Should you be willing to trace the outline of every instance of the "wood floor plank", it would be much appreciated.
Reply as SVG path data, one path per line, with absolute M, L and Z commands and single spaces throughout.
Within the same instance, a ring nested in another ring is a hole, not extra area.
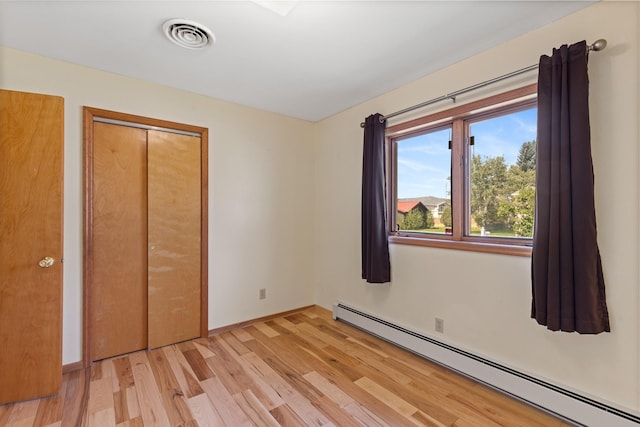
M 354 402 L 354 399 L 342 390 L 334 383 L 314 370 L 304 375 L 305 378 L 325 396 L 337 404 L 342 407 Z
M 194 348 L 193 350 L 182 351 L 185 358 L 191 367 L 196 376 L 198 381 L 202 381 L 212 377 L 214 374 L 208 366 L 205 360 L 202 355 L 198 350 Z
M 0 406 L 0 426 L 37 427 L 138 427 L 161 426 L 184 427 L 223 426 L 243 427 L 260 426 L 334 426 L 399 427 L 405 426 L 454 427 L 569 427 L 568 423 L 469 379 L 341 322 L 334 321 L 329 311 L 315 307 L 299 312 L 242 326 L 208 338 L 200 338 L 154 350 L 140 352 L 95 362 L 90 369 L 71 372 L 64 375 L 61 389 L 57 395 L 42 399 Z
M 245 343 L 236 338 L 235 334 L 228 332 L 223 334 L 218 337 L 222 340 L 232 348 L 236 354 L 241 355 L 247 353 L 251 351 L 245 344 Z
M 136 417 L 138 418 L 131 419 L 122 423 L 116 425 L 116 427 L 144 427 L 144 424 L 141 417 Z
M 359 421 L 348 412 L 326 396 L 323 396 L 311 402 L 315 407 L 326 415 L 336 426 L 343 427 L 360 427 L 364 426 L 373 427 L 380 426 L 380 424 L 365 424 Z
M 271 414 L 280 426 L 295 427 L 304 427 L 309 425 L 301 418 L 287 405 L 282 405 L 275 408 L 270 411 Z
M 266 324 L 276 331 L 281 332 L 277 329 L 274 329 L 272 326 L 277 325 L 286 330 L 292 333 L 296 334 L 300 333 L 300 332 L 296 325 L 284 318 L 277 318 L 272 321 Z
M 238 404 L 252 421 L 258 426 L 275 427 L 280 427 L 277 421 L 271 414 L 261 403 L 251 390 L 246 390 L 245 392 L 239 393 L 233 396 Z
M 116 425 L 114 408 L 112 407 L 96 411 L 88 414 L 88 418 L 87 427 L 110 427 Z
M 289 408 L 299 416 L 307 426 L 319 426 L 326 425 L 330 421 L 320 412 L 305 398 L 264 361 L 254 353 L 248 353 L 242 356 L 253 368 L 256 373 L 279 395 Z
M 39 404 L 39 400 L 31 400 L 29 401 L 24 401 L 14 405 L 11 411 L 7 420 L 7 425 L 12 426 L 18 427 L 29 426 L 33 425 L 37 412 Z
M 397 396 L 402 396 L 404 401 L 421 411 L 427 414 L 426 418 L 432 418 L 438 422 L 447 425 L 455 422 L 457 418 L 455 414 L 448 410 L 450 401 L 442 399 L 439 400 L 431 395 L 415 389 L 412 386 L 415 380 L 411 380 L 409 383 L 403 382 L 398 382 L 395 373 L 391 368 L 387 372 L 364 365 L 359 368 L 367 379 L 373 383 L 382 384 L 387 392 Z M 423 383 L 429 384 L 431 377 L 423 378 Z M 443 405 L 443 401 L 447 403 Z
M 368 393 L 353 382 L 359 378 L 351 378 L 345 374 L 345 368 L 340 366 L 340 362 L 334 359 L 332 363 L 321 363 L 316 366 L 317 371 L 336 384 L 339 388 L 359 402 L 363 407 L 368 408 L 388 424 L 394 426 L 413 426 L 414 424 L 405 417 L 392 410 L 386 405 Z M 326 358 L 331 359 L 331 357 L 321 355 L 319 359 L 323 360 Z M 316 349 L 316 353 L 324 350 Z
M 388 367 L 385 369 L 384 364 L 378 365 L 380 368 L 372 368 L 362 361 L 357 368 L 358 372 L 367 377 L 372 382 L 384 383 L 387 390 L 392 394 L 403 395 L 406 402 L 416 408 L 421 410 L 427 414 L 433 415 L 438 421 L 447 424 L 454 422 L 457 417 L 446 410 L 446 406 L 440 407 L 432 403 L 425 399 L 423 394 L 417 393 L 407 387 L 408 384 L 403 376 L 402 381 L 398 381 L 398 372 Z M 328 353 L 336 358 L 340 358 L 344 362 L 355 366 L 357 356 L 360 352 L 348 346 L 344 351 L 335 348 L 332 344 L 324 349 Z M 372 357 L 363 357 L 363 359 L 375 360 L 376 355 L 369 355 Z M 355 353 L 354 357 L 351 356 Z M 339 344 L 335 342 L 333 344 Z
M 145 425 L 162 426 L 171 426 L 161 398 L 159 390 L 154 379 L 152 370 L 145 352 L 137 352 L 129 355 L 133 375 L 136 386 L 136 390 L 142 418 Z
M 301 313 L 295 313 L 288 315 L 284 316 L 285 319 L 290 322 L 297 325 L 298 324 L 305 322 L 307 319 L 307 317 L 302 315 Z
M 167 415 L 172 426 L 179 425 L 183 425 L 194 419 L 194 417 L 189 409 L 188 401 L 184 397 L 185 393 L 181 388 L 170 366 L 162 349 L 149 350 L 148 358 L 152 369 L 156 384 L 160 392 Z
M 252 387 L 253 381 L 245 371 L 238 361 L 221 346 L 219 337 L 212 337 L 210 346 L 215 347 L 215 357 L 209 358 L 206 361 L 210 368 L 223 383 L 232 395 L 236 395 Z
M 0 405 L 0 426 L 2 426 L 7 425 L 7 421 L 12 410 L 14 405 L 8 404 L 3 404 L 5 405 Z
M 138 399 L 138 394 L 135 386 L 130 386 L 125 389 L 126 398 L 128 415 L 129 420 L 134 420 L 138 418 L 142 420 L 141 416 L 141 412 Z
M 394 409 L 397 412 L 408 418 L 418 411 L 418 409 L 397 395 L 391 392 L 385 388 L 366 377 L 363 377 L 355 381 L 355 383 L 373 396 L 377 398 L 382 402 Z
M 421 411 L 418 411 L 412 415 L 412 418 L 416 420 L 416 422 L 420 425 L 431 427 L 446 427 L 452 424 L 444 424 L 425 413 Z
M 189 398 L 204 393 L 191 367 L 180 350 L 174 346 L 167 346 L 162 349 L 171 368 L 174 375 L 180 386 L 181 390 L 185 393 L 185 397 Z
M 91 379 L 89 392 L 91 397 L 87 409 L 89 415 L 114 407 L 111 377 L 104 377 L 100 376 L 99 379 Z
M 321 396 L 313 386 L 304 377 L 305 369 L 296 369 L 296 367 L 305 366 L 300 364 L 300 358 L 297 363 L 291 363 L 291 357 L 296 357 L 296 350 L 291 351 L 281 347 L 274 349 L 265 346 L 257 340 L 247 343 L 254 351 L 252 352 L 263 360 L 282 378 L 300 393 L 306 400 L 313 401 Z M 284 361 L 282 356 L 287 356 Z
M 195 420 L 199 426 L 218 427 L 226 427 L 224 422 L 214 407 L 207 394 L 200 394 L 187 400 L 188 405 Z
M 380 426 L 391 427 L 395 424 L 390 424 L 375 414 L 370 410 L 366 407 L 359 404 L 360 403 L 352 402 L 344 407 L 345 411 L 350 414 L 353 418 L 358 420 L 362 425 L 369 426 Z
M 112 390 L 114 393 L 120 390 L 119 378 L 118 378 L 114 364 L 112 359 L 105 359 L 101 364 L 103 367 L 103 376 L 111 378 L 112 386 Z
M 248 334 L 244 328 L 240 329 L 235 329 L 229 332 L 233 335 L 241 342 L 246 342 L 253 339 L 253 337 L 252 336 Z
M 268 411 L 285 403 L 280 395 L 267 383 L 256 369 L 252 369 L 252 366 L 240 355 L 236 353 L 226 341 L 224 338 L 217 341 L 221 348 L 237 362 L 239 369 L 245 373 L 243 377 L 247 383 L 247 389 L 252 390 L 251 396 L 255 396 Z M 211 358 L 207 360 L 213 360 Z
M 263 322 L 258 322 L 260 323 L 255 323 L 253 326 L 259 330 L 267 336 L 267 337 L 271 338 L 281 335 L 276 331 L 268 326 Z
M 264 353 L 263 349 L 272 349 L 267 353 L 277 353 L 278 358 L 293 370 L 300 374 L 304 374 L 314 370 L 314 364 L 317 363 L 317 359 L 301 349 L 310 347 L 313 345 L 298 335 L 291 335 L 281 334 L 281 336 L 273 338 L 268 338 L 256 330 L 249 327 L 245 329 L 256 339 L 253 341 L 246 342 L 245 345 L 253 351 L 257 353 Z M 273 326 L 278 328 L 281 326 Z
M 116 425 L 124 422 L 130 419 L 127 403 L 126 390 L 119 390 L 113 393 L 114 409 L 114 413 Z
M 213 377 L 202 382 L 201 384 L 206 393 L 226 425 L 238 427 L 249 427 L 253 425 L 249 419 L 232 396 L 217 377 Z
M 199 339 L 198 341 L 194 341 L 194 345 L 198 351 L 204 359 L 215 356 L 215 355 L 208 347 L 206 341 L 202 343 L 201 343 Z
M 85 369 L 72 372 L 66 375 L 67 379 L 67 383 L 63 408 L 61 424 L 65 426 L 75 426 L 80 425 L 86 412 L 86 404 L 89 398 L 85 394 L 85 390 L 89 390 L 88 383 L 89 380 L 87 370 Z
M 122 390 L 133 386 L 134 382 L 133 375 L 131 369 L 131 365 L 128 357 L 119 357 L 112 360 L 113 370 L 115 374 L 118 384 L 118 388 Z

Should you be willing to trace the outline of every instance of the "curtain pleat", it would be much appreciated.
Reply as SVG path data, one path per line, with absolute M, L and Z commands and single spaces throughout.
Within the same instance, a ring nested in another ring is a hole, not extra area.
M 390 262 L 388 240 L 386 201 L 385 123 L 380 123 L 381 114 L 375 114 L 366 118 L 364 132 L 362 190 L 362 278 L 371 283 L 381 283 L 390 282 Z
M 551 330 L 594 334 L 610 330 L 605 294 L 605 285 L 597 240 L 594 195 L 594 179 L 591 153 L 588 96 L 587 48 L 585 41 L 553 50 L 553 55 L 540 57 L 538 84 L 538 114 L 536 178 L 536 215 L 533 240 L 532 265 L 532 317 L 540 324 Z

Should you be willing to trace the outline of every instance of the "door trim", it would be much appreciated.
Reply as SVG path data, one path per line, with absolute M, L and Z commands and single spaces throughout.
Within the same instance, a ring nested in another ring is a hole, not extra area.
M 208 337 L 208 132 L 207 128 L 124 113 L 84 106 L 83 111 L 83 190 L 84 194 L 83 213 L 83 357 L 82 363 L 85 368 L 91 366 L 90 339 L 92 333 L 90 326 L 90 295 L 92 286 L 93 268 L 92 256 L 93 246 L 92 225 L 93 192 L 94 188 L 93 177 L 93 160 L 94 151 L 93 128 L 94 121 L 102 119 L 119 122 L 124 125 L 128 123 L 136 127 L 143 127 L 149 129 L 172 131 L 200 136 L 201 144 L 201 264 L 200 275 L 201 279 L 200 294 L 200 337 Z

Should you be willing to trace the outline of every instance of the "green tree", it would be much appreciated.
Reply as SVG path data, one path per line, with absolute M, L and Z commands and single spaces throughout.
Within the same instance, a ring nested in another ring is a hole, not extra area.
M 531 141 L 525 142 L 521 145 L 519 152 L 516 162 L 516 165 L 524 172 L 531 171 L 531 170 L 535 171 L 536 165 L 536 141 L 535 140 Z
M 424 228 L 433 228 L 435 224 L 435 223 L 432 212 L 428 209 L 425 212 L 425 223 L 426 227 Z
M 425 216 L 423 212 L 417 209 L 413 209 L 405 214 L 403 219 L 400 224 L 400 228 L 404 230 L 417 230 L 426 228 L 426 220 Z
M 535 208 L 535 187 L 527 187 L 521 189 L 515 197 L 513 203 L 515 211 L 515 218 L 513 228 L 513 230 L 518 237 L 531 237 L 533 234 L 534 216 Z
M 447 203 L 441 217 L 441 221 L 445 227 L 449 228 L 452 227 L 452 211 L 450 203 Z
M 500 222 L 499 209 L 501 200 L 506 199 L 508 194 L 507 177 L 507 167 L 503 156 L 493 157 L 487 157 L 483 160 L 480 155 L 474 155 L 471 160 L 471 190 L 470 194 L 471 204 L 471 213 L 477 224 L 486 229 L 490 225 Z
M 508 200 L 501 201 L 499 212 L 500 217 L 507 223 L 517 237 L 531 237 L 533 233 L 534 215 L 535 209 L 535 189 L 532 185 L 518 191 Z
M 434 227 L 434 221 L 433 217 L 431 213 L 428 209 L 424 211 L 419 209 L 414 209 L 406 213 L 403 219 L 400 223 L 400 229 L 405 230 L 420 230 Z
M 510 195 L 518 191 L 523 188 L 531 187 L 535 187 L 536 179 L 536 174 L 535 169 L 531 169 L 524 171 L 518 165 L 513 165 L 508 169 L 506 179 L 506 188 L 505 190 L 506 194 Z

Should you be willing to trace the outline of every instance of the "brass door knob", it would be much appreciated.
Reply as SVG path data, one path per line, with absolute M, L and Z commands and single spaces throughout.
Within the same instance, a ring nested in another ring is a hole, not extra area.
M 51 267 L 54 263 L 54 259 L 50 257 L 47 256 L 39 261 L 38 265 L 42 268 L 47 268 Z

